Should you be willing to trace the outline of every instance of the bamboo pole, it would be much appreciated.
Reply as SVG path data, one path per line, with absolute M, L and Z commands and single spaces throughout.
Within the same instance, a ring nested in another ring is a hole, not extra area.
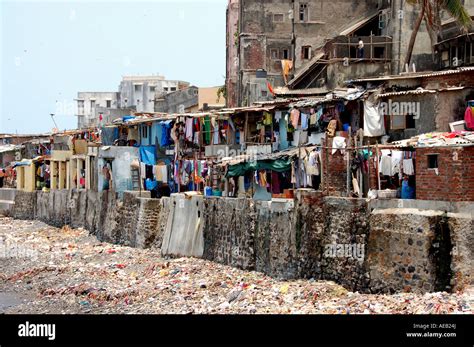
M 351 187 L 351 180 L 352 176 L 351 173 L 350 160 L 351 154 L 350 156 L 350 151 L 346 151 L 346 166 L 347 164 L 346 171 L 346 185 L 347 183 L 346 189 L 346 193 L 347 197 L 350 197 Z M 351 127 L 349 127 L 349 138 L 348 138 L 350 147 L 352 145 L 351 131 Z

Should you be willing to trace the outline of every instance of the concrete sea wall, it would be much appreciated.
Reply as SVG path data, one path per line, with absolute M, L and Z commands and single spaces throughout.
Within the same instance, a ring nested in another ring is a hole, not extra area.
M 302 190 L 297 192 L 294 200 L 274 200 L 270 202 L 256 202 L 250 199 L 210 198 L 180 194 L 158 200 L 141 197 L 137 193 L 125 192 L 122 200 L 110 192 L 74 191 L 32 192 L 17 192 L 11 214 L 18 219 L 37 219 L 58 227 L 65 225 L 85 228 L 103 241 L 143 248 L 154 247 L 161 248 L 162 256 L 193 256 L 248 270 L 253 270 L 284 279 L 305 278 L 332 280 L 354 291 L 379 293 L 452 291 L 474 283 L 474 229 L 472 204 L 398 200 L 370 202 L 366 200 L 326 197 L 320 192 Z

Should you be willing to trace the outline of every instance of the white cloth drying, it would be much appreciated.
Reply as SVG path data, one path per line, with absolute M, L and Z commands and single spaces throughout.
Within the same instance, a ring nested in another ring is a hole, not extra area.
M 364 102 L 364 136 L 371 137 L 377 137 L 385 135 L 386 131 L 385 132 L 384 116 L 380 107 L 380 103 L 375 101 L 375 97 L 371 97 Z
M 343 137 L 335 137 L 334 136 L 332 148 L 333 146 L 332 154 L 334 155 L 339 149 L 344 156 L 345 153 L 346 143 L 346 139 Z
M 403 173 L 410 176 L 415 174 L 414 166 L 413 161 L 413 159 L 407 159 L 403 160 Z

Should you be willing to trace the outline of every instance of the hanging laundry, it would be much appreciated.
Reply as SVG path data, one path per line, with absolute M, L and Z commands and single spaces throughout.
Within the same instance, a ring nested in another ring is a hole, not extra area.
M 474 130 L 474 112 L 472 107 L 467 107 L 466 111 L 465 112 L 465 119 L 466 125 L 469 130 Z
M 320 170 L 321 164 L 321 159 L 320 152 L 316 151 L 313 151 L 309 154 L 308 159 L 307 171 L 309 175 L 319 176 L 321 174 Z
M 188 117 L 186 120 L 185 130 L 186 138 L 187 141 L 192 142 L 193 140 L 193 118 Z
M 338 126 L 337 120 L 331 120 L 327 128 L 327 133 L 328 137 L 334 137 L 336 133 L 337 129 L 337 124 Z
M 332 155 L 334 155 L 339 149 L 343 155 L 345 154 L 346 142 L 346 138 L 342 137 L 334 137 L 332 147 L 333 147 L 332 151 Z
M 265 125 L 272 125 L 273 121 L 272 123 L 272 115 L 268 112 L 264 112 L 263 123 Z
M 403 158 L 403 152 L 401 151 L 392 151 L 391 159 L 392 161 L 392 175 L 394 175 L 398 173 L 401 173 L 401 166 Z
M 140 175 L 141 179 L 146 179 L 146 164 L 142 162 L 140 164 Z
M 260 186 L 266 188 L 267 186 L 266 172 L 264 171 L 260 171 L 259 174 L 259 180 Z
M 309 118 L 308 120 L 308 115 L 304 113 L 301 113 L 301 122 L 302 130 L 307 130 L 309 126 L 308 122 Z
M 278 172 L 272 171 L 271 176 L 271 182 L 272 193 L 275 194 L 279 194 L 281 193 L 280 186 L 280 180 Z
M 156 189 L 158 185 L 158 182 L 154 180 L 148 179 L 146 179 L 145 186 L 146 190 L 151 191 Z
M 211 120 L 209 116 L 205 116 L 203 119 L 204 139 L 204 141 L 206 145 L 210 145 L 211 143 Z
M 156 147 L 154 146 L 140 146 L 139 151 L 140 157 L 140 161 L 148 165 L 155 165 L 156 163 Z
M 161 127 L 162 132 L 161 133 L 161 138 L 160 145 L 161 147 L 165 147 L 170 145 L 173 143 L 171 137 L 171 130 L 172 126 L 171 125 L 172 121 L 170 120 L 168 121 L 166 121 L 162 122 Z
M 285 82 L 285 84 L 288 84 L 288 76 L 290 72 L 293 67 L 293 62 L 292 60 L 288 60 L 282 59 L 281 62 L 282 68 L 282 72 Z
M 212 117 L 211 122 L 213 130 L 213 144 L 215 145 L 219 144 L 219 125 L 216 119 L 216 117 Z
M 279 123 L 282 118 L 282 111 L 276 111 L 275 114 L 275 122 L 278 123 Z
M 155 175 L 157 181 L 160 182 L 168 182 L 168 173 L 167 166 L 165 165 L 157 165 L 156 167 L 155 165 L 155 170 L 156 174 Z
M 372 94 L 368 99 L 364 101 L 364 136 L 369 137 L 377 137 L 382 136 L 386 134 L 384 120 L 384 116 L 382 112 L 382 108 L 380 106 L 380 102 L 377 102 L 375 98 L 375 94 Z
M 300 111 L 297 109 L 293 109 L 290 114 L 291 114 L 290 119 L 291 117 L 291 123 L 294 128 L 297 129 L 298 127 L 300 115 Z
M 394 174 L 392 170 L 393 168 L 391 155 L 390 157 L 391 151 L 389 150 L 382 150 L 382 155 L 380 159 L 380 166 L 379 164 L 380 169 L 380 173 L 385 176 L 393 176 Z
M 194 133 L 194 144 L 201 146 L 202 145 L 201 140 L 201 133 L 202 132 L 198 131 Z
M 404 159 L 403 162 L 403 173 L 407 175 L 411 176 L 415 174 L 413 159 Z

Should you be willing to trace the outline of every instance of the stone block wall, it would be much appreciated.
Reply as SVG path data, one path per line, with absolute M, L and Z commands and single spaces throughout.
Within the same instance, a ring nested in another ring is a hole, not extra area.
M 204 258 L 213 261 L 247 270 L 255 270 L 256 266 L 255 257 L 255 218 L 256 212 L 254 203 L 252 199 L 209 198 L 204 200 L 203 205 L 204 241 Z
M 256 205 L 255 236 L 256 270 L 270 275 L 270 276 L 287 279 L 298 278 L 298 256 L 296 246 L 296 235 L 294 205 L 294 200 L 275 200 L 271 202 L 260 201 Z
M 372 202 L 362 199 L 324 197 L 322 192 L 298 190 L 294 200 L 276 199 L 270 202 L 255 202 L 251 199 L 187 197 L 183 194 L 157 200 L 140 198 L 137 193 L 126 192 L 121 201 L 111 192 L 94 193 L 90 191 L 18 192 L 12 214 L 16 218 L 41 220 L 59 227 L 66 225 L 86 228 L 102 241 L 138 247 L 160 247 L 165 256 L 191 255 L 239 268 L 258 271 L 282 279 L 308 278 L 332 280 L 353 291 L 381 293 L 451 291 L 474 284 L 474 229 L 471 204 L 450 202 L 408 201 L 401 200 Z M 358 246 L 362 257 L 327 251 L 341 245 Z
M 432 226 L 435 221 L 442 214 L 433 211 L 423 214 L 414 209 L 387 209 L 385 210 L 375 210 L 371 217 L 371 231 L 369 243 L 368 264 L 370 270 L 371 284 L 375 291 L 390 293 L 402 291 L 411 292 L 433 291 L 435 288 L 436 266 L 430 254 L 430 249 L 435 236 L 435 232 Z
M 143 248 L 161 246 L 161 241 L 164 229 L 162 220 L 166 218 L 167 211 L 162 201 L 143 198 L 138 197 L 138 193 L 130 192 L 124 193 L 123 200 L 118 200 L 116 194 L 110 192 L 76 191 L 59 190 L 48 192 L 37 191 L 33 192 L 18 192 L 12 212 L 13 217 L 20 219 L 36 219 L 57 227 L 68 225 L 75 228 L 85 228 L 98 237 L 101 241 Z
M 321 278 L 327 280 L 332 280 L 354 291 L 363 291 L 369 288 L 369 284 L 370 280 L 365 257 L 368 247 L 368 241 L 370 232 L 369 223 L 370 212 L 367 201 L 362 199 L 355 199 L 333 198 L 328 197 L 324 199 L 324 226 L 322 238 L 321 238 L 323 245 L 321 261 Z M 342 245 L 345 247 L 352 247 L 359 246 L 356 250 L 352 251 L 351 256 L 336 254 L 328 255 L 327 248 L 331 245 Z

